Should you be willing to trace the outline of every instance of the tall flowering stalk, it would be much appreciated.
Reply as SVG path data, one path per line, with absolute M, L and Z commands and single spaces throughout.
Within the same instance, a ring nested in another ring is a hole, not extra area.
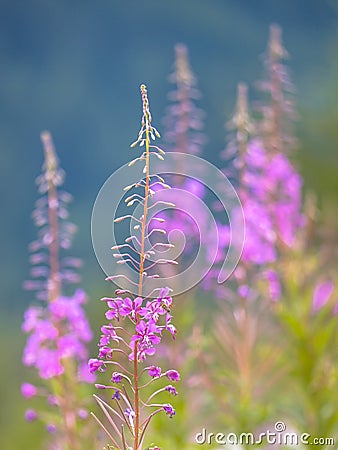
M 257 124 L 250 118 L 246 85 L 239 84 L 235 114 L 227 126 L 232 132 L 227 146 L 222 155 L 228 163 L 225 173 L 236 183 L 246 222 L 246 234 L 241 261 L 234 272 L 232 279 L 224 285 L 213 286 L 218 297 L 229 302 L 220 306 L 222 313 L 215 320 L 215 332 L 212 342 L 217 349 L 216 361 L 226 359 L 227 363 L 222 369 L 224 383 L 228 384 L 228 394 L 221 395 L 212 371 L 202 371 L 204 381 L 211 391 L 229 410 L 228 425 L 236 429 L 254 429 L 266 421 L 273 412 L 266 409 L 266 401 L 282 372 L 280 364 L 280 354 L 273 351 L 272 317 L 268 314 L 269 300 L 278 300 L 281 295 L 280 279 L 275 266 L 279 254 L 295 242 L 297 229 L 301 224 L 301 179 L 290 163 L 286 152 L 294 141 L 291 137 L 290 124 L 294 116 L 290 94 L 292 90 L 282 60 L 286 55 L 280 40 L 280 29 L 274 26 L 271 30 L 268 57 L 266 61 L 267 79 L 259 85 L 264 92 L 260 120 Z M 230 230 L 226 224 L 223 228 L 223 245 L 219 250 L 220 261 L 225 257 L 229 242 Z M 197 354 L 197 359 L 203 368 L 212 362 L 202 348 Z M 269 290 L 268 295 L 261 295 L 261 277 L 267 278 Z M 265 361 L 262 365 L 259 354 L 265 354 Z
M 227 128 L 231 131 L 229 141 L 221 156 L 228 161 L 228 166 L 224 171 L 237 187 L 239 197 L 241 201 L 246 222 L 246 233 L 242 257 L 231 278 L 226 283 L 217 285 L 213 281 L 218 275 L 217 267 L 212 269 L 204 283 L 204 287 L 214 291 L 219 301 L 211 332 L 209 338 L 202 339 L 202 345 L 195 349 L 195 358 L 199 367 L 199 377 L 208 392 L 217 402 L 216 417 L 219 416 L 220 424 L 239 433 L 244 430 L 253 431 L 267 420 L 273 411 L 271 407 L 267 408 L 268 400 L 278 378 L 283 373 L 278 366 L 279 355 L 273 351 L 273 335 L 268 324 L 269 316 L 266 311 L 268 302 L 259 297 L 257 290 L 257 278 L 260 258 L 266 256 L 269 243 L 265 235 L 263 208 L 247 187 L 247 157 L 251 136 L 254 131 L 253 122 L 250 116 L 247 94 L 247 86 L 241 82 L 238 87 L 236 108 L 232 118 L 227 124 Z M 229 242 L 230 231 L 229 226 L 219 224 L 219 228 L 224 236 L 215 262 L 222 262 L 225 257 Z M 260 353 L 266 356 L 262 365 Z M 236 230 L 236 221 L 231 226 Z
M 318 265 L 315 258 L 304 244 L 306 208 L 302 208 L 302 179 L 290 161 L 289 153 L 295 142 L 291 130 L 294 113 L 291 96 L 292 88 L 282 60 L 287 55 L 282 45 L 280 29 L 274 25 L 271 29 L 266 63 L 267 77 L 260 86 L 264 91 L 264 99 L 261 104 L 261 116 L 254 129 L 250 131 L 244 92 L 240 87 L 237 110 L 231 124 L 235 126 L 235 133 L 225 154 L 232 164 L 230 173 L 237 183 L 246 221 L 246 237 L 242 258 L 234 274 L 234 290 L 221 291 L 224 298 L 233 300 L 223 306 L 224 313 L 215 319 L 215 338 L 210 341 L 217 352 L 212 358 L 201 347 L 196 356 L 204 370 L 202 374 L 210 392 L 228 409 L 227 421 L 231 429 L 250 429 L 254 431 L 269 418 L 281 418 L 288 409 L 287 428 L 290 422 L 300 430 L 311 429 L 318 434 L 330 435 L 335 418 L 335 370 L 336 347 L 333 343 L 336 339 L 336 316 L 337 308 L 334 295 L 333 272 L 318 275 Z M 209 366 L 215 367 L 220 360 L 227 362 L 219 372 L 225 374 L 221 379 L 228 384 L 227 394 L 223 394 L 223 383 L 218 389 L 214 373 L 205 369 Z M 288 402 L 278 395 L 279 389 L 292 392 Z M 273 392 L 274 403 L 266 401 Z M 266 409 L 265 404 L 270 404 L 271 410 Z M 263 276 L 268 283 L 262 283 Z
M 205 141 L 205 137 L 202 131 L 204 126 L 203 124 L 204 112 L 195 105 L 196 101 L 200 99 L 201 95 L 197 87 L 197 83 L 196 78 L 192 71 L 190 66 L 187 46 L 178 43 L 175 47 L 175 70 L 170 76 L 170 81 L 175 85 L 175 89 L 169 93 L 168 98 L 172 102 L 168 107 L 164 120 L 165 130 L 164 137 L 170 151 L 174 151 L 198 155 L 202 152 L 202 148 Z
M 261 114 L 261 119 L 259 123 L 259 134 L 263 139 L 265 148 L 269 149 L 270 154 L 274 152 L 278 153 L 280 152 L 285 153 L 295 148 L 296 140 L 293 131 L 293 124 L 297 116 L 294 106 L 293 98 L 295 90 L 290 77 L 288 68 L 284 62 L 289 56 L 283 45 L 282 38 L 282 29 L 277 25 L 273 23 L 270 27 L 270 35 L 267 49 L 263 56 L 265 75 L 264 79 L 257 83 L 257 87 L 261 92 L 264 98 L 258 105 L 258 109 Z
M 81 260 L 63 254 L 69 249 L 76 227 L 66 220 L 68 216 L 67 205 L 72 196 L 60 189 L 64 179 L 64 172 L 59 166 L 53 145 L 51 135 L 44 131 L 41 136 L 45 154 L 45 160 L 42 173 L 37 180 L 41 197 L 37 201 L 33 216 L 36 225 L 39 229 L 38 239 L 30 244 L 31 255 L 30 260 L 32 265 L 31 274 L 34 280 L 25 282 L 25 288 L 36 291 L 40 306 L 30 306 L 25 313 L 24 322 L 22 326 L 23 331 L 29 335 L 24 351 L 23 360 L 24 365 L 36 367 L 44 386 L 36 387 L 29 383 L 22 384 L 22 393 L 24 397 L 46 396 L 47 405 L 45 410 L 37 412 L 32 409 L 27 411 L 26 418 L 29 422 L 39 417 L 46 424 L 47 430 L 55 435 L 54 444 L 55 448 L 72 449 L 82 448 L 78 434 L 88 415 L 79 384 L 81 382 L 92 382 L 92 376 L 88 371 L 86 363 L 88 356 L 86 345 L 93 337 L 82 306 L 86 301 L 86 293 L 78 288 L 73 295 L 65 296 L 65 286 L 80 281 L 76 269 L 81 266 Z
M 320 258 L 317 251 L 313 255 L 307 240 L 311 220 L 308 205 L 302 205 L 302 178 L 291 162 L 291 150 L 295 148 L 296 142 L 292 128 L 296 116 L 293 104 L 294 89 L 284 62 L 288 55 L 283 46 L 281 29 L 273 24 L 270 29 L 270 35 L 268 47 L 264 62 L 266 75 L 264 80 L 258 86 L 265 97 L 260 106 L 261 118 L 257 125 L 260 141 L 252 150 L 248 160 L 248 169 L 254 165 L 254 161 L 260 160 L 251 183 L 251 189 L 258 201 L 263 205 L 271 224 L 274 253 L 266 266 L 265 275 L 268 282 L 268 296 L 275 302 L 273 306 L 283 336 L 288 336 L 284 349 L 286 355 L 284 368 L 290 376 L 289 381 L 294 388 L 294 398 L 297 408 L 291 405 L 290 412 L 300 407 L 301 412 L 289 414 L 298 427 L 305 429 L 312 428 L 313 433 L 332 434 L 335 419 L 336 385 L 334 362 L 337 357 L 335 342 L 337 338 L 336 300 L 333 294 L 335 273 L 328 268 L 322 274 Z
M 204 125 L 203 121 L 205 114 L 203 110 L 197 106 L 196 102 L 201 98 L 201 94 L 197 86 L 197 80 L 190 66 L 188 48 L 183 44 L 176 44 L 175 49 L 175 69 L 168 79 L 174 84 L 174 89 L 168 93 L 169 102 L 164 119 L 165 132 L 164 137 L 166 144 L 166 149 L 173 152 L 185 153 L 197 155 L 201 154 L 206 140 L 203 131 Z M 189 168 L 179 166 L 175 168 L 177 174 L 173 178 L 173 182 L 174 186 L 192 193 L 201 198 L 204 196 L 204 186 L 194 179 L 183 177 Z M 177 228 L 183 231 L 185 236 L 194 235 L 198 232 L 194 223 L 185 216 L 183 212 L 176 209 L 166 224 L 167 231 Z M 203 223 L 203 218 L 198 219 L 197 215 L 193 215 L 199 224 Z
M 116 218 L 114 222 L 118 223 L 131 218 L 137 221 L 135 235 L 129 237 L 124 244 L 114 246 L 113 250 L 118 252 L 113 255 L 120 264 L 131 264 L 138 273 L 138 282 L 136 292 L 130 279 L 130 290 L 116 289 L 114 298 L 103 298 L 109 308 L 105 316 L 110 322 L 102 326 L 98 358 L 89 360 L 89 368 L 92 373 L 99 371 L 108 372 L 110 384 L 96 384 L 97 389 L 111 391 L 113 403 L 108 403 L 96 394 L 95 397 L 108 422 L 108 427 L 94 414 L 96 421 L 100 424 L 114 448 L 126 450 L 141 450 L 150 421 L 156 414 L 163 412 L 170 417 L 175 416 L 175 410 L 170 403 L 156 402 L 155 398 L 165 392 L 177 396 L 177 391 L 171 384 L 163 385 L 162 379 L 172 382 L 178 381 L 180 377 L 178 372 L 172 369 L 164 371 L 154 364 L 146 365 L 146 361 L 155 354 L 157 345 L 161 342 L 162 334 L 165 330 L 175 338 L 176 330 L 171 321 L 172 317 L 170 311 L 172 304 L 169 288 L 154 289 L 149 295 L 145 295 L 145 285 L 147 279 L 159 277 L 154 271 L 159 263 L 177 264 L 175 261 L 160 258 L 152 262 L 151 257 L 161 248 L 170 248 L 171 244 L 152 241 L 151 248 L 146 248 L 149 235 L 162 234 L 166 232 L 161 228 L 153 228 L 149 232 L 149 225 L 153 220 L 158 224 L 163 223 L 163 219 L 151 216 L 151 209 L 157 202 L 155 191 L 156 187 L 168 188 L 163 179 L 155 174 L 151 174 L 150 161 L 151 154 L 163 160 L 164 151 L 151 142 L 160 135 L 152 123 L 146 86 L 141 84 L 142 105 L 143 109 L 142 124 L 137 140 L 133 143 L 132 147 L 139 145 L 145 149 L 141 156 L 131 161 L 130 165 L 139 162 L 144 163 L 143 173 L 144 178 L 126 187 L 124 191 L 134 192 L 125 199 L 127 205 L 140 204 L 142 212 L 139 217 L 129 215 Z M 106 279 L 114 282 L 121 275 L 113 275 Z M 159 384 L 155 391 L 148 392 L 153 383 Z M 173 203 L 166 203 L 168 207 L 173 207 Z M 129 249 L 130 253 L 119 253 Z
M 197 86 L 197 80 L 190 66 L 188 48 L 183 44 L 176 44 L 175 49 L 175 58 L 174 71 L 170 75 L 169 79 L 174 88 L 168 94 L 169 104 L 166 109 L 165 117 L 163 121 L 165 130 L 164 135 L 166 150 L 173 152 L 198 155 L 202 153 L 205 142 L 205 136 L 203 132 L 204 124 L 204 111 L 198 105 L 201 94 Z M 191 199 L 184 195 L 185 191 L 201 199 L 205 196 L 205 189 L 204 185 L 192 177 L 186 176 L 190 172 L 181 159 L 177 157 L 174 175 L 169 176 L 168 180 L 175 189 L 171 194 L 171 199 L 176 205 L 175 209 L 159 213 L 157 217 L 165 219 L 164 227 L 167 233 L 178 229 L 185 238 L 183 251 L 180 240 L 175 241 L 175 248 L 181 250 L 181 257 L 177 260 L 184 265 L 193 256 L 199 243 L 200 229 L 207 226 L 207 219 L 202 208 L 195 208 L 191 210 Z M 175 267 L 163 267 L 163 271 L 166 275 L 175 276 Z M 161 187 L 157 185 L 158 198 L 166 196 L 160 193 Z M 173 233 L 172 239 L 178 236 Z
M 296 116 L 293 99 L 295 90 L 290 78 L 288 69 L 284 62 L 288 55 L 282 43 L 282 32 L 279 26 L 273 24 L 270 28 L 270 34 L 267 52 L 264 57 L 265 78 L 256 85 L 263 94 L 263 100 L 258 106 L 261 116 L 257 124 L 258 134 L 261 141 L 252 152 L 248 165 L 252 164 L 253 159 L 257 157 L 256 152 L 261 156 L 261 163 L 258 168 L 261 174 L 262 184 L 260 190 L 256 189 L 260 201 L 265 203 L 276 233 L 276 248 L 278 252 L 296 245 L 298 229 L 304 227 L 304 218 L 301 212 L 302 194 L 302 179 L 290 161 L 290 151 L 294 149 L 297 142 L 293 132 L 293 126 Z
M 293 246 L 297 246 L 299 230 L 303 228 L 305 223 L 302 207 L 302 179 L 291 163 L 288 154 L 296 142 L 292 132 L 292 126 L 295 116 L 292 95 L 294 91 L 287 69 L 284 63 L 287 53 L 282 44 L 280 27 L 272 25 L 270 29 L 270 35 L 267 53 L 264 57 L 265 77 L 258 85 L 263 97 L 259 104 L 260 118 L 255 123 L 249 119 L 245 111 L 247 103 L 244 86 L 239 87 L 237 111 L 230 124 L 235 127 L 235 134 L 223 154 L 230 164 L 227 174 L 236 179 L 246 221 L 246 236 L 242 258 L 246 271 L 239 267 L 235 274 L 245 279 L 249 267 L 259 269 L 267 280 L 272 300 L 276 301 L 281 296 L 278 277 L 272 266 L 281 254 L 290 250 Z M 228 244 L 225 240 L 224 252 Z

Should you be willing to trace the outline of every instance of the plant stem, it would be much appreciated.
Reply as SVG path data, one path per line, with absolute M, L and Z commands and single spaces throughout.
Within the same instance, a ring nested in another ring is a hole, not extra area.
M 143 291 L 144 261 L 145 261 L 145 241 L 147 221 L 149 190 L 150 181 L 149 170 L 149 147 L 150 143 L 149 134 L 150 120 L 148 107 L 148 103 L 146 95 L 146 90 L 141 89 L 143 104 L 143 108 L 145 125 L 145 147 L 146 151 L 145 168 L 145 186 L 143 210 L 141 232 L 140 266 L 139 271 L 138 296 L 142 297 Z M 133 365 L 134 377 L 134 389 L 135 417 L 134 440 L 134 450 L 138 450 L 139 445 L 140 411 L 139 404 L 140 400 L 139 396 L 138 363 L 138 345 L 136 340 L 134 348 L 134 361 Z M 136 316 L 136 325 L 138 322 L 140 317 Z
M 41 139 L 44 147 L 47 184 L 48 212 L 49 234 L 50 241 L 49 246 L 49 263 L 50 271 L 48 281 L 48 300 L 51 304 L 58 299 L 61 294 L 60 264 L 59 259 L 60 252 L 59 235 L 58 203 L 57 184 L 56 180 L 58 165 L 51 136 L 49 132 L 46 131 L 41 134 Z M 75 450 L 78 448 L 76 434 L 76 418 L 74 413 L 71 395 L 72 389 L 69 389 L 68 382 L 66 375 L 61 375 L 57 381 L 59 385 L 59 402 L 60 410 L 64 420 L 66 445 L 68 450 Z M 60 335 L 62 335 L 62 327 L 55 324 Z
M 48 291 L 50 303 L 54 301 L 59 297 L 61 292 L 59 258 L 59 234 L 58 211 L 58 199 L 55 181 L 57 174 L 57 162 L 53 145 L 52 139 L 48 131 L 41 134 L 41 139 L 44 147 L 45 155 L 46 172 L 47 182 L 48 211 L 49 233 L 50 242 L 49 245 L 49 265 L 50 269 Z

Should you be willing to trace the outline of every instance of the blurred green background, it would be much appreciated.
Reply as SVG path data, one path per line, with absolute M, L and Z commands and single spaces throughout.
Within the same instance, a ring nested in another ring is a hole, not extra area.
M 1 223 L 1 320 L 0 424 L 1 450 L 20 449 L 25 441 L 32 443 L 28 448 L 34 448 L 33 434 L 39 429 L 25 424 L 23 420 L 24 403 L 19 394 L 19 386 L 27 374 L 21 366 L 21 356 L 24 340 L 19 328 L 23 312 L 33 297 L 20 288 L 29 271 L 27 245 L 36 235 L 30 216 L 37 195 L 34 182 L 42 163 L 42 151 L 39 136 L 41 130 L 48 129 L 52 132 L 61 163 L 67 174 L 65 188 L 74 195 L 75 201 L 71 208 L 71 218 L 79 227 L 73 253 L 85 260 L 82 285 L 89 294 L 93 328 L 97 331 L 102 311 L 97 309 L 97 298 L 109 292 L 92 250 L 90 235 L 90 219 L 93 203 L 100 187 L 111 173 L 130 159 L 129 144 L 137 135 L 141 113 L 139 87 L 142 82 L 147 83 L 154 121 L 160 131 L 169 88 L 168 74 L 172 71 L 175 43 L 182 42 L 189 46 L 191 67 L 197 76 L 202 96 L 200 105 L 206 112 L 206 133 L 209 139 L 203 156 L 216 164 L 224 143 L 224 125 L 233 110 L 237 82 L 244 81 L 251 85 L 250 97 L 255 98 L 253 84 L 262 74 L 261 55 L 266 47 L 270 22 L 275 22 L 282 26 L 284 43 L 291 56 L 289 63 L 297 90 L 297 106 L 300 116 L 298 127 L 300 146 L 297 156 L 306 188 L 317 192 L 331 226 L 330 240 L 337 241 L 335 206 L 338 194 L 338 126 L 338 66 L 337 62 L 338 28 L 338 2 L 331 0 L 184 0 L 159 1 L 155 0 L 102 0 L 95 2 L 84 0 L 32 0 L 25 2 L 14 0 L 2 0 L 0 19 L 0 176 L 2 206 Z

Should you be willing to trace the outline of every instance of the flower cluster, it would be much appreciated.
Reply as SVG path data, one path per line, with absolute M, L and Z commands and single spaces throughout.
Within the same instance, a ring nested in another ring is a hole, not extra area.
M 88 352 L 86 345 L 92 338 L 92 333 L 90 329 L 88 321 L 83 310 L 82 306 L 86 301 L 86 295 L 83 290 L 77 289 L 72 297 L 59 297 L 53 302 L 48 304 L 45 308 L 38 306 L 31 306 L 25 313 L 24 322 L 22 326 L 23 331 L 30 334 L 27 341 L 23 357 L 23 363 L 27 366 L 33 366 L 37 368 L 39 375 L 42 379 L 49 379 L 63 374 L 65 369 L 63 362 L 66 358 L 77 362 L 78 368 L 78 377 L 80 381 L 92 382 L 93 379 L 87 369 Z
M 160 291 L 159 295 L 156 299 L 148 300 L 145 305 L 141 297 L 132 298 L 128 297 L 105 298 L 101 299 L 106 302 L 109 308 L 105 315 L 108 320 L 114 320 L 118 323 L 127 317 L 135 328 L 134 333 L 128 341 L 122 336 L 123 332 L 119 333 L 121 326 L 105 325 L 101 328 L 101 336 L 99 346 L 99 359 L 91 359 L 89 363 L 90 371 L 94 372 L 99 369 L 105 370 L 105 362 L 109 362 L 112 359 L 114 351 L 109 345 L 113 343 L 118 344 L 125 344 L 122 347 L 124 351 L 129 348 L 132 352 L 127 356 L 131 362 L 134 358 L 134 352 L 136 342 L 138 346 L 138 360 L 143 361 L 149 356 L 155 355 L 155 346 L 160 343 L 163 331 L 167 330 L 174 339 L 176 332 L 176 327 L 171 323 L 172 316 L 169 312 L 172 304 L 172 299 L 169 295 L 169 289 L 165 288 Z
M 304 228 L 305 220 L 302 210 L 302 181 L 301 177 L 292 165 L 286 155 L 279 153 L 269 155 L 260 140 L 256 138 L 249 141 L 246 147 L 246 151 L 243 157 L 239 190 L 239 194 L 246 222 L 246 234 L 242 256 L 242 261 L 246 264 L 252 264 L 260 267 L 276 261 L 279 253 L 286 248 L 291 248 L 296 244 L 300 229 Z M 223 238 L 220 242 L 219 254 L 221 260 L 224 256 L 230 241 L 230 228 L 226 225 L 218 225 Z
M 270 156 L 263 146 L 261 141 L 254 139 L 249 143 L 245 157 L 245 167 L 243 176 L 242 195 L 242 200 L 246 221 L 246 228 L 247 232 L 243 255 L 243 260 L 260 265 L 275 261 L 277 256 L 277 248 L 280 244 L 290 247 L 295 243 L 298 231 L 304 224 L 304 220 L 301 210 L 302 201 L 301 197 L 302 179 L 291 164 L 287 156 L 278 152 Z
M 282 61 L 286 54 L 281 42 L 281 31 L 276 25 L 271 30 L 268 56 L 265 60 L 267 79 L 259 84 L 259 88 L 267 94 L 266 102 L 260 104 L 261 118 L 255 123 L 250 119 L 247 95 L 247 86 L 239 83 L 236 109 L 233 118 L 226 126 L 233 131 L 225 150 L 220 154 L 227 162 L 228 166 L 224 171 L 238 187 L 238 192 L 242 205 L 246 226 L 246 233 L 241 262 L 234 275 L 239 285 L 238 294 L 247 298 L 250 291 L 244 287 L 251 282 L 248 279 L 248 267 L 262 268 L 262 275 L 267 280 L 273 301 L 279 298 L 281 289 L 276 272 L 272 270 L 265 270 L 267 265 L 276 262 L 280 253 L 295 246 L 299 235 L 299 230 L 305 226 L 305 220 L 302 211 L 302 178 L 291 163 L 287 154 L 295 140 L 291 136 L 291 123 L 294 118 L 291 82 L 286 75 L 287 71 Z M 219 260 L 224 258 L 230 242 L 231 231 L 228 225 L 218 225 L 223 235 L 219 248 Z M 210 277 L 214 276 L 211 270 L 206 286 L 211 286 Z M 224 295 L 224 286 L 217 289 L 222 291 L 220 295 Z M 236 229 L 236 222 L 232 225 Z
M 136 344 L 138 362 L 142 362 L 155 354 L 157 345 L 161 342 L 162 334 L 165 329 L 175 339 L 176 329 L 171 321 L 172 317 L 169 311 L 172 305 L 172 299 L 169 295 L 169 288 L 161 289 L 157 298 L 144 302 L 141 297 L 132 298 L 128 297 L 105 298 L 101 299 L 106 302 L 109 309 L 106 313 L 106 318 L 114 322 L 101 327 L 101 336 L 99 344 L 99 357 L 89 359 L 89 369 L 92 374 L 98 371 L 105 372 L 109 364 L 118 366 L 120 371 L 113 371 L 111 377 L 111 382 L 116 385 L 120 385 L 125 381 L 131 385 L 130 373 L 120 362 L 116 361 L 117 354 L 121 353 L 130 361 L 134 361 L 135 349 Z M 174 382 L 179 381 L 180 377 L 178 371 L 171 369 L 163 373 L 160 367 L 152 365 L 144 369 L 152 379 L 152 382 L 165 376 L 170 381 Z M 161 408 L 171 417 L 176 414 L 171 405 L 165 404 Z M 166 391 L 170 394 L 177 395 L 177 390 L 173 386 L 169 385 L 156 392 Z M 121 396 L 117 395 L 121 390 L 117 387 L 112 397 L 121 401 Z M 125 318 L 132 324 L 133 334 L 129 333 L 129 328 L 124 322 Z M 131 403 L 127 401 L 125 406 L 129 411 L 129 417 L 133 409 Z M 111 387 L 97 384 L 98 389 L 107 389 Z

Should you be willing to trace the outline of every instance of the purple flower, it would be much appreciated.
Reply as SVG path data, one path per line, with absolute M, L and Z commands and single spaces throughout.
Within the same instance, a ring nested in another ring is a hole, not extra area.
M 113 401 L 115 399 L 119 401 L 120 400 L 121 400 L 120 392 L 119 390 L 115 390 L 114 394 L 112 396 Z
M 103 326 L 101 327 L 101 331 L 102 333 L 100 338 L 99 347 L 99 358 L 106 359 L 111 359 L 113 354 L 113 349 L 108 345 L 110 344 L 112 340 L 118 343 L 119 339 L 114 328 L 111 324 L 107 324 L 109 325 Z
M 86 361 L 84 361 L 80 363 L 78 367 L 78 377 L 79 381 L 85 382 L 87 383 L 91 383 L 91 384 L 95 382 L 96 376 L 92 373 L 90 372 L 88 364 Z
M 161 368 L 153 365 L 154 366 L 150 366 L 148 372 L 149 376 L 154 377 L 152 378 L 157 378 L 161 376 Z
M 238 290 L 238 294 L 243 298 L 247 298 L 248 297 L 250 293 L 250 289 L 249 286 L 245 285 L 240 285 L 242 286 L 239 286 Z
M 139 312 L 141 308 L 143 300 L 141 297 L 136 297 L 134 301 L 128 297 L 127 296 L 124 300 L 123 298 L 120 309 L 120 314 L 123 316 L 129 316 L 129 315 L 134 319 Z
M 117 384 L 121 383 L 122 379 L 122 374 L 118 372 L 114 372 L 112 375 L 111 380 L 113 383 L 117 383 Z
M 49 340 L 53 341 L 59 336 L 59 332 L 57 328 L 48 320 L 40 320 L 36 325 L 35 327 L 34 334 L 39 342 L 42 343 Z
M 32 422 L 36 420 L 38 416 L 37 415 L 36 411 L 32 409 L 27 409 L 25 413 L 25 420 L 28 422 Z
M 42 348 L 39 353 L 37 360 L 35 364 L 39 371 L 39 376 L 43 379 L 49 379 L 60 375 L 64 372 L 64 368 L 60 361 L 58 353 L 56 350 L 51 350 L 47 348 Z
M 171 406 L 173 405 L 168 404 L 164 404 L 163 407 L 163 409 L 167 415 L 168 415 L 171 419 L 176 413 L 173 407 Z
M 334 290 L 334 284 L 330 281 L 325 281 L 327 282 L 323 282 L 316 285 L 313 293 L 312 304 L 312 310 L 315 312 L 321 309 L 328 301 L 332 294 Z
M 110 338 L 116 338 L 117 336 L 114 327 L 113 328 L 112 324 L 108 324 L 101 327 L 102 336 L 103 335 L 108 336 Z
M 37 393 L 37 388 L 33 385 L 29 383 L 23 383 L 21 386 L 21 392 L 23 396 L 24 397 L 28 399 L 34 397 Z
M 141 320 L 139 324 L 136 327 L 136 334 L 131 338 L 130 346 L 133 350 L 136 342 L 138 342 L 138 347 L 140 360 L 144 360 L 147 355 L 154 355 L 155 351 L 154 345 L 158 344 L 161 340 L 160 336 L 156 334 L 160 332 L 160 330 L 154 322 L 150 321 L 147 324 L 145 321 Z M 133 352 L 130 357 L 133 358 Z
M 49 405 L 54 406 L 58 406 L 59 404 L 57 397 L 54 395 L 50 395 L 47 397 L 47 401 Z
M 171 385 L 169 385 L 165 387 L 165 390 L 170 394 L 174 395 L 174 396 L 178 395 L 177 390 Z
M 27 333 L 35 329 L 36 326 L 40 319 L 42 312 L 42 308 L 34 307 L 29 307 L 24 314 L 24 321 L 22 325 L 22 330 Z
M 107 359 L 111 359 L 113 353 L 113 349 L 107 346 L 102 345 L 100 346 L 99 351 L 99 358 Z M 101 340 L 100 339 L 100 343 L 101 345 Z
M 116 332 L 114 328 L 111 324 L 107 324 L 109 325 L 103 326 L 101 328 L 101 332 L 102 332 L 99 344 L 100 348 L 102 346 L 106 346 L 110 344 L 111 340 L 118 342 L 118 338 Z
M 265 276 L 268 281 L 269 285 L 269 289 L 271 300 L 275 302 L 279 300 L 281 296 L 281 287 L 278 275 L 274 270 L 270 269 L 265 271 Z
M 180 380 L 180 376 L 178 372 L 176 370 L 170 369 L 165 374 L 170 381 L 175 382 L 179 381 Z
M 92 333 L 90 329 L 89 323 L 85 315 L 82 305 L 86 300 L 87 296 L 83 290 L 77 289 L 72 297 L 66 297 L 62 296 L 49 304 L 49 309 L 51 313 L 51 316 L 54 322 L 58 322 L 62 321 L 68 324 L 68 328 L 72 335 L 76 335 L 78 339 L 84 342 L 89 342 L 92 338 Z
M 26 331 L 31 333 L 27 341 L 23 357 L 23 364 L 30 366 L 34 366 L 38 369 L 40 377 L 47 379 L 60 375 L 64 370 L 62 360 L 65 358 L 73 358 L 78 362 L 79 366 L 83 366 L 87 358 L 87 350 L 84 343 L 90 340 L 92 336 L 90 328 L 81 306 L 86 297 L 82 290 L 77 290 L 72 297 L 60 297 L 48 305 L 48 308 L 44 310 L 35 308 L 31 308 L 26 312 L 23 328 Z M 85 381 L 85 377 L 81 377 L 81 380 Z M 88 377 L 92 382 L 92 377 Z
M 58 353 L 60 358 L 74 357 L 80 359 L 84 359 L 86 356 L 86 349 L 76 335 L 68 334 L 60 337 L 57 341 Z
M 51 434 L 55 433 L 56 429 L 56 426 L 53 424 L 47 424 L 46 427 L 47 432 Z
M 122 303 L 122 299 L 120 298 L 111 299 L 110 299 L 105 298 L 100 300 L 108 301 L 107 302 L 107 306 L 108 304 L 109 309 L 105 314 L 106 318 L 109 320 L 119 319 L 119 309 Z
M 83 408 L 82 408 L 78 410 L 78 417 L 83 420 L 87 419 L 89 415 L 87 410 Z
M 271 245 L 276 246 L 276 235 L 287 245 L 291 246 L 294 242 L 298 228 L 304 225 L 304 219 L 301 213 L 301 192 L 302 182 L 299 175 L 292 166 L 286 155 L 280 153 L 269 155 L 262 142 L 256 139 L 250 142 L 246 156 L 242 190 L 242 201 L 247 224 L 247 232 L 257 240 L 256 250 L 259 250 L 259 245 Z M 259 264 L 276 259 L 270 248 L 270 257 L 265 261 L 261 261 L 261 257 L 255 261 Z
M 176 327 L 171 323 L 171 318 L 173 317 L 169 314 L 167 314 L 166 319 L 166 325 L 165 327 L 167 331 L 171 334 L 174 339 L 176 339 L 175 338 L 177 331 Z
M 146 303 L 146 307 L 141 308 L 139 312 L 140 316 L 141 316 L 146 320 L 151 321 L 155 323 L 158 322 L 160 316 L 166 315 L 167 321 L 172 317 L 168 312 L 172 305 L 172 297 L 168 296 L 169 291 L 168 287 L 160 290 L 159 296 L 155 299 Z
M 106 369 L 105 362 L 94 358 L 90 358 L 88 364 L 90 373 L 93 373 L 99 370 L 101 371 L 105 371 Z

